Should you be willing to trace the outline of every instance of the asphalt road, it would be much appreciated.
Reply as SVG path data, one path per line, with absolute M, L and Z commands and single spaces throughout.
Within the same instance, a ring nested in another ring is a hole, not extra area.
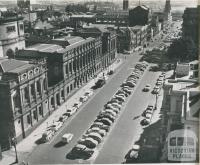
M 100 151 L 98 156 L 94 162 L 96 164 L 117 164 L 122 163 L 126 154 L 131 147 L 133 142 L 134 141 L 139 140 L 140 136 L 140 135 L 143 131 L 143 127 L 140 125 L 140 121 L 144 118 L 141 117 L 135 120 L 132 119 L 136 116 L 137 116 L 141 115 L 143 111 L 144 111 L 148 104 L 155 104 L 155 96 L 150 93 L 152 92 L 142 92 L 142 90 L 147 83 L 151 85 L 152 89 L 153 88 L 155 84 L 159 74 L 158 72 L 147 72 L 142 79 L 136 88 L 136 89 L 131 97 L 128 101 L 122 115 L 121 115 L 112 131 L 109 135 L 109 137 L 105 142 L 101 150 Z
M 70 151 L 77 143 L 77 142 L 82 135 L 89 127 L 91 125 L 95 118 L 103 107 L 105 103 L 109 100 L 119 87 L 120 85 L 131 72 L 131 68 L 133 68 L 135 63 L 139 60 L 140 56 L 138 55 L 134 55 L 127 58 L 126 62 L 122 65 L 106 84 L 104 87 L 97 91 L 95 95 L 83 108 L 79 110 L 79 113 L 78 113 L 70 119 L 62 129 L 56 137 L 55 137 L 48 143 L 39 145 L 39 146 L 35 148 L 33 152 L 29 155 L 27 161 L 31 164 L 48 164 L 69 163 L 67 164 L 75 163 L 79 163 L 79 160 L 72 160 L 66 159 L 66 154 L 70 152 Z M 70 143 L 64 146 L 59 147 L 55 147 L 56 144 L 59 143 L 63 134 L 67 133 L 68 132 L 73 133 L 74 137 Z

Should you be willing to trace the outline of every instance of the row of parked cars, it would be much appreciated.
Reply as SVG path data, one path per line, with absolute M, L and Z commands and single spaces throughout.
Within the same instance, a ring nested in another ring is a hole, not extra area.
M 153 89 L 152 94 L 159 94 L 160 91 L 165 79 L 165 73 L 163 72 L 160 76 L 159 74 L 159 78 L 157 80 L 155 87 Z
M 66 109 L 66 112 L 61 115 L 57 121 L 53 122 L 53 124 L 47 127 L 47 128 L 44 133 L 43 133 L 41 138 L 43 142 L 46 142 L 50 140 L 54 135 L 63 125 L 66 120 L 75 113 L 76 113 L 83 103 L 87 101 L 93 94 L 93 91 L 92 90 L 88 90 L 88 91 L 84 93 L 84 95 L 80 97 L 78 101 L 76 102 L 71 106 Z
M 78 157 L 83 159 L 87 159 L 92 156 L 94 152 L 96 147 L 101 143 L 109 131 L 112 125 L 116 120 L 120 113 L 122 109 L 123 104 L 126 100 L 127 98 L 132 92 L 137 82 L 137 81 L 141 76 L 148 64 L 144 63 L 138 63 L 132 73 L 121 86 L 111 99 L 105 104 L 103 108 L 97 116 L 93 123 L 78 142 L 77 141 L 78 144 L 71 150 L 70 154 L 77 158 Z

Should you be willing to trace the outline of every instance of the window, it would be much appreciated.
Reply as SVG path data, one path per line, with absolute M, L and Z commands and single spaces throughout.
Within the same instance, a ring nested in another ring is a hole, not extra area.
M 14 32 L 16 31 L 15 26 L 8 26 L 7 29 L 7 33 Z
M 37 111 L 35 109 L 33 112 L 33 117 L 36 121 L 37 119 Z
M 194 139 L 191 137 L 187 137 L 187 145 L 190 146 L 194 146 Z
M 65 65 L 65 71 L 67 75 L 68 73 L 68 64 Z
M 39 111 L 39 115 L 42 116 L 43 116 L 43 113 L 41 105 L 39 108 L 38 106 Z
M 185 144 L 184 139 L 184 137 L 178 137 L 177 142 L 177 146 L 181 146 L 185 145 L 184 142 Z
M 170 138 L 170 146 L 176 146 L 176 137 L 172 137 L 174 138 Z
M 20 24 L 20 30 L 24 30 L 24 28 L 23 24 Z
M 31 114 L 27 115 L 27 123 L 30 124 L 31 124 L 31 120 L 30 115 Z

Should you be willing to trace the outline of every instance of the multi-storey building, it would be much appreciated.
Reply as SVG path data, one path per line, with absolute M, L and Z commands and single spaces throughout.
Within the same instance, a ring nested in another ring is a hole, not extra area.
M 178 79 L 180 80 L 169 80 L 165 83 L 164 87 L 164 91 L 162 107 L 162 121 L 161 138 L 160 138 L 163 145 L 163 151 L 161 160 L 166 162 L 167 160 L 167 146 L 166 139 L 169 133 L 175 130 L 185 129 L 185 130 L 189 129 L 189 130 L 194 132 L 194 133 L 198 138 L 199 134 L 199 116 L 200 108 L 199 110 L 200 104 L 200 93 L 198 88 L 193 85 L 198 82 L 195 80 L 182 80 Z
M 25 48 L 24 28 L 23 22 L 23 18 L 16 15 L 12 13 L 8 12 L 5 12 L 0 15 L 0 57 L 8 56 L 13 57 L 18 49 L 22 49 Z
M 129 6 L 129 0 L 123 0 L 123 10 L 128 10 Z
M 197 45 L 198 41 L 198 32 L 199 28 L 198 30 L 199 16 L 199 7 L 195 8 L 187 8 L 184 10 L 183 19 L 182 30 L 182 34 L 183 38 L 188 39 L 192 39 Z
M 48 105 L 49 107 L 47 96 L 47 83 L 48 85 L 46 60 L 42 59 L 33 62 L 23 61 L 12 59 L 8 59 L 4 58 L 0 60 L 0 69 L 1 73 L 0 88 L 0 127 L 1 131 L 0 138 L 0 142 L 3 149 L 10 147 L 11 143 L 11 138 L 16 137 L 21 139 L 26 137 L 45 117 L 49 114 Z
M 134 26 L 138 25 L 143 26 L 148 25 L 150 20 L 150 9 L 147 7 L 143 5 L 139 6 L 138 6 L 130 10 L 129 11 L 129 26 Z
M 94 24 L 87 27 L 81 29 L 77 31 L 77 35 L 79 35 L 83 37 L 93 37 L 99 42 L 102 44 L 102 49 L 98 51 L 103 54 L 101 54 L 100 58 L 101 64 L 102 69 L 104 69 L 110 65 L 112 63 L 113 63 L 116 58 L 117 42 L 117 35 L 115 29 L 112 27 L 108 27 L 101 24 Z
M 84 38 L 71 36 L 70 37 L 55 39 L 46 44 L 39 44 L 28 48 L 24 50 L 19 50 L 15 57 L 17 59 L 1 59 L 1 66 L 0 97 L 2 101 L 0 104 L 0 122 L 2 133 L 0 137 L 1 144 L 5 144 L 4 148 L 10 146 L 10 140 L 12 137 L 16 137 L 18 141 L 24 138 L 29 134 L 50 114 L 66 101 L 69 96 L 90 79 L 94 77 L 101 69 L 101 63 L 104 63 L 104 59 L 101 52 L 102 48 L 101 42 L 96 39 L 91 37 L 83 39 Z

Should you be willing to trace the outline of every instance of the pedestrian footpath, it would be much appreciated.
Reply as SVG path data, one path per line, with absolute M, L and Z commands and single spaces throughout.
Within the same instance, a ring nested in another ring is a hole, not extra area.
M 96 78 L 90 80 L 86 85 L 81 88 L 63 104 L 56 110 L 41 124 L 27 137 L 17 144 L 17 149 L 18 157 L 21 163 L 27 156 L 28 156 L 37 145 L 35 142 L 39 139 L 41 138 L 43 132 L 44 133 L 46 129 L 46 128 L 52 124 L 56 121 L 58 121 L 58 120 L 61 115 L 62 114 L 66 112 L 66 107 L 72 106 L 75 102 L 79 101 L 79 97 L 84 95 L 84 93 L 92 87 L 98 79 L 104 77 L 102 76 L 107 75 L 108 69 L 107 69 L 105 70 L 104 70 L 97 75 Z M 14 148 L 12 148 L 8 151 L 2 152 L 3 156 L 2 160 L 0 160 L 0 165 L 5 165 L 14 164 L 18 164 L 16 163 L 15 163 L 16 157 L 15 153 Z M 121 59 L 117 59 L 110 67 L 109 65 L 109 70 L 116 70 L 123 62 L 123 60 Z

